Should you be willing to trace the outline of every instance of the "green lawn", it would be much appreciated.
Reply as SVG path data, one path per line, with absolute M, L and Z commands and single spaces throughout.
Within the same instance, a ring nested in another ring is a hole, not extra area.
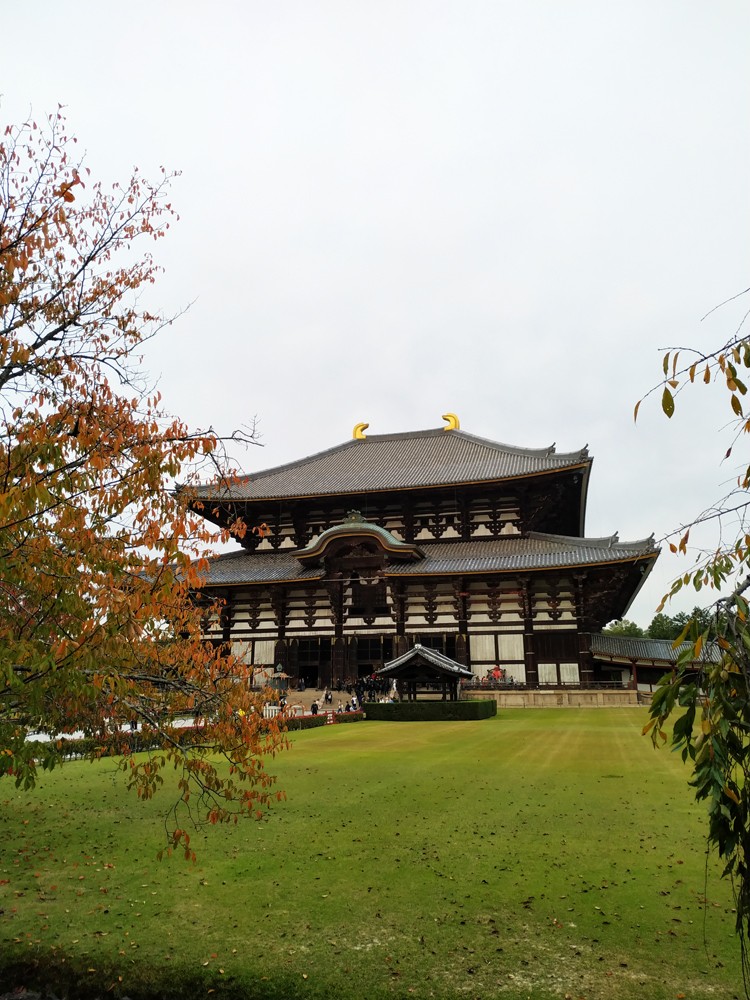
M 667 750 L 656 752 L 641 734 L 645 709 L 506 711 L 487 721 L 452 723 L 363 723 L 298 733 L 274 764 L 289 798 L 263 820 L 194 834 L 198 864 L 156 860 L 169 793 L 144 804 L 126 792 L 110 761 L 71 764 L 43 779 L 35 793 L 16 792 L 6 778 L 0 791 L 0 985 L 84 981 L 92 995 L 181 997 L 324 998 L 640 998 L 728 998 L 740 994 L 741 976 L 729 887 L 705 858 L 703 809 L 694 803 L 685 766 Z

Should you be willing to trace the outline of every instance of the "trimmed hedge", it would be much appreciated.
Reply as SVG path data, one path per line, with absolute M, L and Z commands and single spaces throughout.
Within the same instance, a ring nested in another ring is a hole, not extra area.
M 304 729 L 315 728 L 326 724 L 328 720 L 326 711 L 315 716 L 288 717 L 288 731 L 295 731 Z M 340 724 L 361 721 L 365 718 L 365 714 L 363 711 L 343 713 L 333 713 L 333 724 Z
M 497 701 L 491 700 L 444 701 L 430 700 L 410 702 L 382 703 L 366 703 L 366 712 L 368 720 L 385 721 L 446 721 L 479 720 L 497 715 Z
M 286 718 L 287 726 L 287 731 L 295 731 L 318 728 L 327 724 L 327 718 L 326 714 L 317 714 L 319 715 L 295 716 L 290 716 Z
M 73 739 L 63 736 L 58 738 L 53 742 L 60 747 L 60 755 L 65 759 L 73 759 L 121 755 L 124 750 L 135 753 L 162 747 L 163 739 L 159 733 L 148 729 L 137 731 L 124 730 L 116 734 L 109 734 L 104 742 L 100 737 L 88 737 Z M 203 726 L 187 726 L 185 727 L 169 727 L 165 730 L 173 740 L 181 746 L 197 744 L 206 733 Z M 40 748 L 46 744 L 40 744 Z
M 98 737 L 88 737 L 73 739 L 63 736 L 54 741 L 63 759 L 77 759 L 106 756 L 116 756 L 126 752 L 134 753 L 161 748 L 163 740 L 159 733 L 146 729 L 138 731 L 124 730 L 115 735 L 109 735 L 105 741 Z M 318 728 L 327 724 L 327 714 L 323 712 L 315 716 L 285 716 L 286 731 L 295 731 Z M 186 727 L 169 727 L 166 731 L 181 746 L 198 743 L 206 733 L 204 726 L 188 726 Z M 334 722 L 338 724 L 361 721 L 366 717 L 363 711 L 334 714 Z M 47 743 L 39 743 L 40 755 Z
M 355 711 L 336 713 L 334 719 L 336 724 L 352 723 L 364 720 L 366 716 L 364 711 L 360 710 Z

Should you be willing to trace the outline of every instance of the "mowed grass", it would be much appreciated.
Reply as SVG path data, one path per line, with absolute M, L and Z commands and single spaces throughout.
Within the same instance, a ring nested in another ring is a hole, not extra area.
M 198 864 L 157 860 L 170 791 L 145 804 L 126 792 L 111 761 L 73 763 L 42 779 L 36 792 L 17 792 L 6 779 L 0 789 L 0 984 L 76 986 L 77 996 L 304 998 L 663 998 L 739 997 L 741 977 L 730 890 L 705 852 L 705 811 L 693 801 L 686 767 L 668 750 L 656 752 L 641 734 L 645 709 L 571 710 L 503 711 L 496 719 L 466 723 L 363 723 L 298 733 L 273 764 L 288 798 L 261 821 L 195 832 Z

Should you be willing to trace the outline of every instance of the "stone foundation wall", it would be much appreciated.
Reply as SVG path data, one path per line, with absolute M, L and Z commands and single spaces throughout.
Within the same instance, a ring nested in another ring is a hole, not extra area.
M 529 689 L 520 691 L 500 691 L 462 692 L 462 699 L 472 700 L 476 698 L 484 700 L 493 698 L 497 701 L 499 709 L 508 708 L 601 707 L 628 707 L 638 705 L 638 691 L 627 689 L 568 689 L 548 690 Z

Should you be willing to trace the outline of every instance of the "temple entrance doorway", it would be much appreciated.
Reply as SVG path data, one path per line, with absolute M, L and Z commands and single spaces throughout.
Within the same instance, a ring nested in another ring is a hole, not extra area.
M 300 639 L 297 654 L 298 675 L 307 688 L 316 688 L 320 685 L 323 668 L 330 671 L 331 655 L 331 639 L 322 637 L 313 639 Z
M 384 664 L 393 658 L 393 636 L 384 635 L 358 635 L 356 639 L 356 678 L 368 677 L 376 671 L 382 668 Z

